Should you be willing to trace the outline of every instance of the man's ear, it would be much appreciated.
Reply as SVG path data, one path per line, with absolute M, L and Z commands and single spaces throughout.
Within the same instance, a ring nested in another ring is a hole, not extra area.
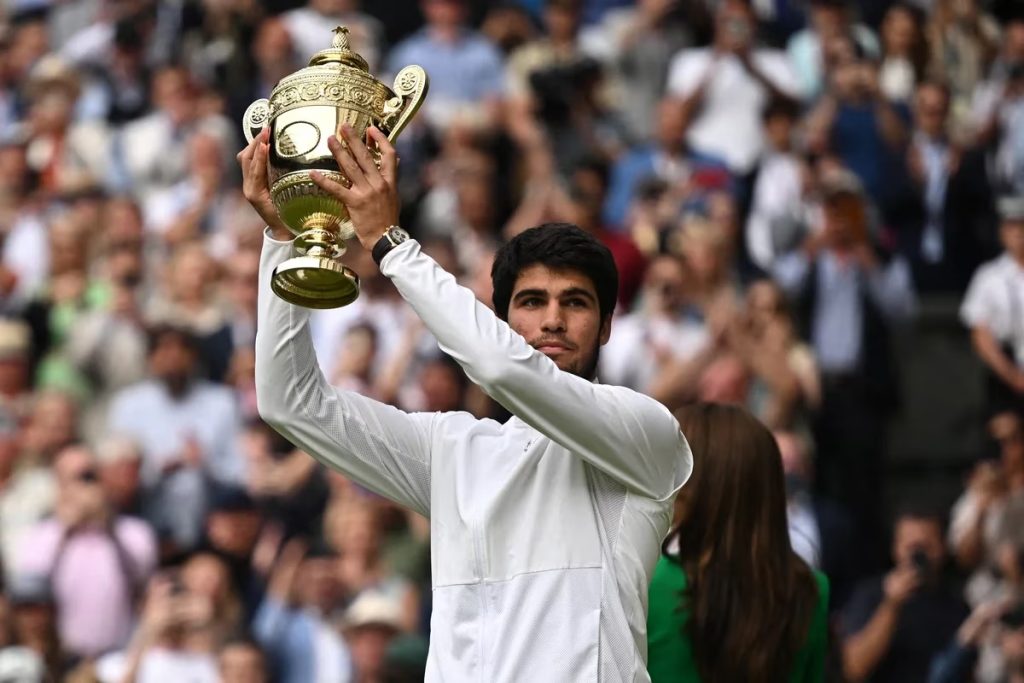
M 609 340 L 611 331 L 612 319 L 612 315 L 606 315 L 602 320 L 599 341 L 601 345 L 605 345 Z

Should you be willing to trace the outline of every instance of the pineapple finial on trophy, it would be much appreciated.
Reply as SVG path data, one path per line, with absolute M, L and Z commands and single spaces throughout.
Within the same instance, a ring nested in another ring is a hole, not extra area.
M 350 50 L 350 41 L 349 36 L 350 32 L 348 28 L 344 26 L 336 26 L 333 30 L 334 36 L 332 42 L 332 48 L 342 50 Z

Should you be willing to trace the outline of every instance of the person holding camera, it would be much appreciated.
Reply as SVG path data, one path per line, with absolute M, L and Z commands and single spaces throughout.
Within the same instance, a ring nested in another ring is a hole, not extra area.
M 893 528 L 892 556 L 895 566 L 885 575 L 866 580 L 855 588 L 841 615 L 842 656 L 844 673 L 851 683 L 868 680 L 874 683 L 902 683 L 926 680 L 933 657 L 945 647 L 968 614 L 967 608 L 945 577 L 946 550 L 943 538 L 942 518 L 926 510 L 906 508 L 897 515 Z
M 796 77 L 784 52 L 755 48 L 755 16 L 748 0 L 723 0 L 717 10 L 713 43 L 710 47 L 684 50 L 673 60 L 668 77 L 668 91 L 684 112 L 688 142 L 695 152 L 723 159 L 737 176 L 745 176 L 753 170 L 765 142 L 760 110 L 772 99 L 795 100 L 799 94 Z
M 81 446 L 70 446 L 59 452 L 53 465 L 57 486 L 56 514 L 26 532 L 16 555 L 15 573 L 21 576 L 46 578 L 58 610 L 58 629 L 61 641 L 69 653 L 81 657 L 91 657 L 124 645 L 131 633 L 137 596 L 157 564 L 157 545 L 154 531 L 142 520 L 116 514 L 102 486 L 97 462 L 92 452 Z
M 979 604 L 959 628 L 953 641 L 933 662 L 928 683 L 955 683 L 965 680 L 972 680 L 978 683 L 1013 683 L 1024 679 L 1024 546 L 1006 542 L 999 548 L 997 564 L 1000 577 L 995 591 L 991 598 Z

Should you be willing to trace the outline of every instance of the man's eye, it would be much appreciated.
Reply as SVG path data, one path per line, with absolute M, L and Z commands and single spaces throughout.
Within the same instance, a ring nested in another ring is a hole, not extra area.
M 536 297 L 531 297 L 521 301 L 521 305 L 524 307 L 534 307 L 542 305 L 542 301 Z
M 580 308 L 584 308 L 587 306 L 587 302 L 582 299 L 570 299 L 567 303 L 568 307 Z

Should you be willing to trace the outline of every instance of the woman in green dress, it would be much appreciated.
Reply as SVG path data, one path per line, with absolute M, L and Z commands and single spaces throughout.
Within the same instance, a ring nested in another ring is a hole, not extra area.
M 742 683 L 821 682 L 827 645 L 828 581 L 824 575 L 811 570 L 791 548 L 788 533 L 783 471 L 780 454 L 773 435 L 744 409 L 712 404 L 700 404 L 682 409 L 677 416 L 694 455 L 695 469 L 681 501 L 681 520 L 667 538 L 650 587 L 648 630 L 648 668 L 653 683 Z

